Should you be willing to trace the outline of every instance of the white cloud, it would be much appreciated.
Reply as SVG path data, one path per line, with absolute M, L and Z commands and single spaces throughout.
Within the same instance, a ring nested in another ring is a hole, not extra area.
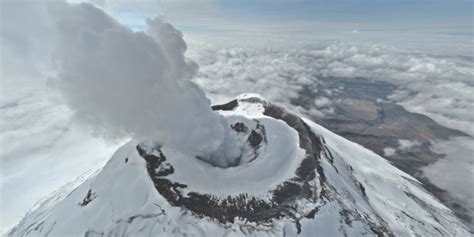
M 318 84 L 321 77 L 367 78 L 374 80 L 382 80 L 397 85 L 399 90 L 389 98 L 404 105 L 408 110 L 428 115 L 443 125 L 464 131 L 474 136 L 474 93 L 474 82 L 474 62 L 470 56 L 457 56 L 457 52 L 447 56 L 445 48 L 421 50 L 403 49 L 385 45 L 365 43 L 345 43 L 323 40 L 308 42 L 294 42 L 283 37 L 280 41 L 274 39 L 279 35 L 241 35 L 239 41 L 227 41 L 221 38 L 216 39 L 203 37 L 193 45 L 191 55 L 202 66 L 197 81 L 215 98 L 222 100 L 224 94 L 231 96 L 249 91 L 260 93 L 269 99 L 288 104 L 290 99 L 296 97 L 303 86 L 310 86 L 314 92 L 319 89 Z M 466 44 L 467 52 L 472 49 L 472 45 Z M 263 37 L 266 40 L 255 40 Z
M 332 104 L 329 98 L 325 97 L 319 97 L 314 100 L 315 107 L 316 106 L 318 108 L 323 108 L 328 106 Z
M 4 6 L 5 10 L 13 9 L 15 13 L 14 19 L 29 18 L 31 13 L 38 18 L 38 23 L 32 21 L 30 25 L 18 25 L 13 22 L 14 27 L 10 26 L 11 18 L 2 25 L 2 39 L 9 40 L 12 35 L 32 40 L 20 45 L 13 41 L 7 41 L 5 45 L 15 56 L 46 65 L 52 78 L 51 82 L 61 93 L 66 102 L 79 120 L 110 137 L 123 137 L 152 138 L 164 145 L 175 146 L 204 157 L 218 149 L 222 142 L 226 127 L 224 120 L 211 110 L 209 101 L 203 92 L 190 80 L 198 70 L 198 65 L 184 57 L 187 47 L 180 32 L 170 25 L 157 18 L 147 21 L 147 32 L 135 32 L 120 24 L 101 10 L 87 4 L 70 4 L 46 1 L 42 4 L 34 4 L 10 2 Z M 46 50 L 41 47 L 25 47 L 44 43 L 49 46 Z M 22 68 L 15 68 L 18 72 L 23 68 L 28 69 L 29 64 L 23 64 Z M 46 32 L 38 31 L 35 27 L 43 27 Z M 43 63 L 52 61 L 47 58 L 54 55 L 52 64 Z M 41 60 L 30 55 L 37 54 L 42 56 Z M 25 7 L 30 11 L 23 11 L 21 7 Z M 11 77 L 11 73 L 4 76 Z
M 214 20 L 213 16 L 217 13 L 217 5 L 214 0 L 141 0 L 137 1 L 125 0 L 67 0 L 68 2 L 77 3 L 86 2 L 94 5 L 102 9 L 117 19 L 123 24 L 128 26 L 135 30 L 142 30 L 146 25 L 145 20 L 155 16 L 159 16 L 175 24 L 179 24 L 199 26 L 199 22 L 204 24 Z
M 433 151 L 446 154 L 446 157 L 442 158 L 437 162 L 433 164 L 423 168 L 424 175 L 433 183 L 443 189 L 447 190 L 455 200 L 463 202 L 463 207 L 468 209 L 468 215 L 474 218 L 474 161 L 473 156 L 474 138 L 460 137 L 445 141 L 439 141 L 433 144 Z
M 384 148 L 383 151 L 385 157 L 389 157 L 393 156 L 397 154 L 397 150 L 400 151 L 408 151 L 415 147 L 423 145 L 418 141 L 416 140 L 411 140 L 399 139 L 398 142 L 399 144 L 397 148 L 389 147 Z
M 211 110 L 209 101 L 202 90 L 191 80 L 197 70 L 197 65 L 184 57 L 186 46 L 181 33 L 159 19 L 149 20 L 147 32 L 135 32 L 121 25 L 102 11 L 87 4 L 69 4 L 54 0 L 31 2 L 4 0 L 2 4 L 1 45 L 2 50 L 0 108 L 0 154 L 1 232 L 12 226 L 38 200 L 89 169 L 99 168 L 109 157 L 118 145 L 107 146 L 104 141 L 91 136 L 88 131 L 75 125 L 75 121 L 84 122 L 98 133 L 116 137 L 154 138 L 163 144 L 201 155 L 207 155 L 219 148 L 225 135 L 224 120 Z M 52 77 L 51 82 L 58 91 L 53 91 L 45 86 L 46 77 Z M 64 99 L 69 107 L 64 106 Z
M 405 151 L 407 151 L 415 147 L 423 145 L 417 140 L 411 140 L 399 139 L 398 141 L 399 145 L 398 149 Z
M 345 43 L 324 40 L 301 43 L 285 39 L 277 40 L 275 35 L 253 35 L 231 36 L 240 40 L 227 40 L 223 37 L 209 38 L 197 36 L 196 41 L 192 41 L 190 56 L 200 64 L 201 69 L 196 80 L 208 93 L 215 103 L 222 102 L 238 94 L 248 92 L 260 93 L 265 97 L 291 108 L 291 99 L 297 97 L 300 90 L 305 86 L 313 92 L 319 92 L 319 96 L 324 95 L 324 90 L 319 85 L 323 77 L 342 77 L 352 79 L 363 78 L 385 81 L 397 86 L 398 90 L 388 98 L 402 104 L 407 110 L 427 115 L 442 125 L 474 135 L 474 61 L 468 52 L 472 52 L 472 43 L 464 44 L 457 43 L 440 48 L 433 42 L 427 44 L 435 47 L 412 46 L 405 49 L 369 43 L 360 43 L 349 41 Z M 472 211 L 472 170 L 474 146 L 468 142 L 449 142 L 452 146 L 439 146 L 438 152 L 449 154 L 446 158 L 426 168 L 424 172 L 433 183 L 447 190 Z M 398 147 L 386 147 L 383 154 L 388 157 L 395 155 L 398 149 L 407 150 L 420 145 L 418 141 L 401 140 Z M 313 109 L 306 111 L 300 107 L 294 110 L 316 116 L 322 117 L 328 112 L 323 109 Z M 320 98 L 315 101 L 315 107 L 327 108 L 332 103 Z M 464 47 L 465 56 L 458 49 Z
M 314 99 L 314 107 L 311 107 L 309 111 L 308 112 L 310 115 L 318 117 L 323 117 L 327 115 L 334 114 L 335 112 L 334 108 L 332 106 L 332 102 L 329 98 L 322 96 Z
M 73 124 L 70 119 L 71 111 L 58 101 L 57 95 L 50 89 L 36 87 L 22 90 L 13 90 L 18 93 L 0 99 L 0 188 L 0 234 L 5 232 L 19 221 L 34 204 L 42 198 L 89 170 L 101 167 L 121 143 L 112 143 L 108 144 L 102 140 L 95 138 L 87 131 Z
M 22 167 L 20 174 L 32 174 L 20 179 L 11 172 L 2 171 L 2 188 L 16 186 L 15 192 L 26 190 L 32 181 L 39 189 L 29 192 L 33 199 L 46 194 L 98 162 L 108 158 L 109 149 L 100 141 L 89 136 L 71 125 L 70 112 L 57 101 L 40 104 L 49 92 L 39 95 L 32 95 L 44 77 L 54 71 L 47 62 L 57 40 L 55 36 L 62 35 L 63 50 L 71 55 L 58 55 L 62 73 L 59 84 L 70 104 L 77 111 L 91 112 L 90 116 L 82 119 L 96 122 L 103 129 L 104 121 L 115 115 L 115 124 L 123 129 L 118 131 L 112 128 L 113 134 L 121 133 L 128 134 L 136 132 L 133 116 L 149 113 L 134 107 L 148 106 L 154 112 L 166 112 L 178 117 L 188 117 L 183 111 L 194 111 L 198 117 L 199 107 L 207 103 L 201 92 L 185 80 L 180 80 L 180 90 L 195 90 L 187 98 L 179 91 L 155 88 L 151 74 L 156 73 L 164 80 L 163 70 L 177 76 L 192 75 L 192 64 L 181 58 L 186 46 L 180 40 L 173 41 L 172 52 L 165 52 L 161 43 L 155 43 L 161 36 L 154 33 L 133 33 L 94 10 L 87 9 L 55 12 L 72 24 L 79 19 L 88 27 L 63 29 L 82 36 L 68 40 L 68 32 L 57 33 L 49 14 L 41 4 L 28 4 L 26 8 L 17 1 L 3 0 L 1 17 L 2 49 L 2 64 L 2 86 L 0 97 L 2 112 L 2 121 L 0 159 L 4 160 L 14 155 L 16 163 L 10 167 Z M 442 124 L 474 134 L 473 125 L 473 66 L 472 55 L 462 55 L 461 52 L 472 52 L 472 44 L 464 45 L 457 44 L 447 48 L 432 47 L 422 52 L 410 49 L 406 50 L 377 44 L 318 40 L 302 43 L 294 41 L 295 35 L 246 34 L 239 35 L 221 33 L 203 38 L 188 36 L 193 41 L 189 55 L 202 66 L 195 81 L 211 95 L 214 102 L 223 102 L 241 93 L 256 92 L 271 100 L 289 106 L 291 98 L 295 98 L 304 86 L 317 91 L 320 77 L 337 76 L 350 78 L 363 77 L 376 80 L 384 80 L 398 85 L 400 89 L 391 99 L 401 102 L 410 110 L 427 114 Z M 121 14 L 121 21 L 129 19 L 130 25 L 143 22 L 143 16 L 159 11 L 154 2 L 131 9 L 119 4 L 114 7 L 106 1 L 103 7 L 108 11 L 113 8 L 118 15 L 123 8 L 134 14 L 127 16 Z M 125 78 L 129 72 L 134 72 L 135 81 L 126 85 L 118 83 L 119 88 L 107 86 L 112 74 L 117 81 Z M 186 121 L 168 121 L 151 125 L 149 131 L 174 125 L 178 127 Z M 22 208 L 11 210 L 17 218 L 34 200 L 23 200 L 14 203 Z M 155 101 L 170 96 L 183 98 L 178 107 Z M 96 93 L 90 98 L 103 100 L 101 104 L 80 103 L 86 96 L 79 94 L 86 91 Z M 144 63 L 143 58 L 150 58 L 154 62 L 162 60 L 171 65 L 164 68 Z M 176 39 L 182 37 L 169 27 L 167 36 Z M 117 71 L 100 71 L 94 65 L 104 65 Z M 89 77 L 82 83 L 67 80 L 73 77 Z M 148 124 L 158 118 L 153 115 L 144 118 L 143 124 Z M 57 182 L 52 185 L 47 172 L 52 172 Z M 328 110 L 314 110 L 322 116 L 331 111 L 328 103 Z M 91 13 L 94 19 L 81 17 L 81 12 Z M 152 23 L 151 30 L 169 26 Z M 138 95 L 143 99 L 140 103 L 128 100 Z M 126 41 L 136 43 L 134 48 L 123 46 Z M 173 66 L 181 65 L 190 70 L 178 71 Z M 68 44 L 79 44 L 78 48 L 67 48 Z M 104 25 L 96 24 L 95 17 L 99 17 Z M 187 7 L 178 2 L 177 11 Z M 97 51 L 92 52 L 86 47 L 99 47 Z M 108 106 L 110 110 L 100 111 L 100 106 Z M 85 161 L 83 151 L 91 152 Z M 459 166 L 471 160 L 460 159 Z M 115 106 L 118 101 L 126 113 Z M 455 168 L 442 171 L 450 175 Z M 26 103 L 24 98 L 29 98 L 36 103 Z M 130 57 L 122 62 L 121 54 Z M 387 154 L 393 154 L 396 149 L 390 148 Z M 142 127 L 139 134 L 148 134 Z M 163 92 L 168 94 L 153 95 L 157 92 Z M 365 34 L 349 34 L 357 37 Z M 85 66 L 93 71 L 82 70 Z M 73 91 L 72 86 L 82 90 Z M 48 168 L 55 166 L 56 170 L 52 171 Z M 99 48 L 105 43 L 108 48 Z M 13 198 L 4 203 L 13 203 Z M 171 81 L 165 85 L 174 86 Z M 453 182 L 460 182 L 455 179 L 448 179 Z M 99 60 L 103 56 L 109 60 Z M 115 100 L 109 103 L 105 99 Z M 21 48 L 25 53 L 18 53 Z M 196 125 L 201 122 L 191 121 Z M 289 23 L 288 28 L 295 26 Z M 104 94 L 99 93 L 102 87 Z M 82 168 L 74 169 L 75 165 Z
M 396 153 L 396 149 L 389 147 L 385 148 L 383 150 L 384 153 L 384 156 L 389 157 L 394 156 Z

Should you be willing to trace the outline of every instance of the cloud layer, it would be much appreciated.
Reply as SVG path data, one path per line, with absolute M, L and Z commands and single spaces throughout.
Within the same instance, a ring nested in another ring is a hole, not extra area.
M 433 164 L 428 166 L 423 169 L 425 176 L 429 178 L 434 183 L 441 188 L 447 190 L 457 201 L 461 201 L 466 205 L 462 206 L 468 210 L 468 215 L 472 216 L 474 212 L 474 192 L 472 188 L 474 185 L 474 160 L 472 157 L 474 144 L 474 140 L 471 138 L 457 138 L 447 141 L 442 141 L 436 142 L 433 146 L 433 151 L 446 154 L 445 158 Z
M 219 119 L 209 113 L 209 103 L 198 88 L 188 80 L 196 73 L 196 66 L 184 58 L 186 46 L 180 33 L 158 19 L 148 21 L 148 32 L 133 32 L 98 10 L 89 6 L 72 7 L 59 1 L 47 0 L 48 4 L 21 4 L 22 1 L 3 0 L 1 13 L 2 59 L 2 71 L 0 100 L 1 120 L 0 158 L 2 162 L 1 187 L 10 189 L 9 199 L 2 198 L 2 204 L 9 203 L 21 208 L 9 208 L 2 205 L 2 222 L 11 225 L 40 197 L 47 194 L 84 171 L 106 160 L 114 149 L 89 136 L 71 123 L 70 114 L 79 115 L 80 120 L 88 122 L 98 132 L 112 137 L 129 136 L 156 136 L 171 144 L 184 141 L 189 144 L 198 142 L 211 150 L 217 145 L 216 139 L 197 141 L 199 136 L 215 132 L 221 135 L 221 129 L 217 127 Z M 275 35 L 224 35 L 220 33 L 208 37 L 188 36 L 192 42 L 188 55 L 201 65 L 196 82 L 204 88 L 215 102 L 223 102 L 241 93 L 256 92 L 275 102 L 288 106 L 302 88 L 309 87 L 314 92 L 319 92 L 320 78 L 334 76 L 351 78 L 364 77 L 376 80 L 383 80 L 398 85 L 399 91 L 391 97 L 394 101 L 402 103 L 410 110 L 427 114 L 446 126 L 460 129 L 472 135 L 474 102 L 472 44 L 453 44 L 456 54 L 451 53 L 454 48 L 440 48 L 434 43 L 423 51 L 397 48 L 385 45 L 364 43 L 328 41 L 294 42 L 295 35 L 281 37 L 292 39 L 279 41 Z M 456 154 L 445 159 L 451 166 L 433 166 L 432 179 L 436 182 L 436 175 L 441 172 L 452 177 L 439 184 L 443 187 L 449 187 L 451 183 L 465 184 L 456 188 L 468 190 L 471 186 L 461 174 L 472 158 L 456 159 Z M 73 111 L 61 105 L 62 101 L 49 90 L 37 90 L 47 76 L 53 76 L 55 86 L 60 89 Z M 331 113 L 331 103 L 322 96 L 313 102 L 320 109 L 312 113 Z M 177 133 L 175 139 L 148 132 L 167 127 L 166 132 Z M 26 200 L 16 200 L 32 183 L 37 188 L 28 194 L 33 198 Z M 176 121 L 162 120 L 167 114 L 180 119 Z M 54 68 L 50 60 L 52 51 L 56 51 Z M 205 121 L 189 121 L 195 116 L 209 119 Z M 194 135 L 180 133 L 181 129 L 195 131 Z M 133 122 L 133 117 L 141 117 L 140 124 Z M 439 151 L 448 152 L 445 145 Z M 114 125 L 104 122 L 110 119 Z M 125 79 L 133 77 L 133 82 Z
M 403 104 L 408 110 L 428 115 L 443 125 L 464 131 L 474 136 L 474 96 L 472 92 L 474 88 L 474 61 L 468 52 L 473 50 L 472 44 L 465 44 L 467 55 L 446 55 L 447 48 L 418 50 L 398 48 L 389 45 L 321 40 L 307 43 L 300 43 L 291 41 L 272 43 L 272 36 L 262 36 L 253 38 L 243 36 L 240 45 L 234 42 L 227 45 L 221 39 L 215 44 L 211 38 L 204 38 L 208 43 L 197 42 L 191 48 L 196 51 L 190 54 L 201 66 L 197 81 L 216 100 L 222 100 L 225 93 L 229 96 L 245 92 L 253 92 L 260 93 L 272 100 L 288 104 L 291 98 L 296 97 L 301 89 L 309 86 L 315 93 L 320 89 L 318 85 L 322 78 L 340 77 L 353 79 L 362 78 L 385 81 L 398 86 L 398 91 L 390 97 L 393 101 Z M 270 38 L 265 44 L 259 46 L 258 37 Z M 316 105 L 322 101 L 315 101 Z
M 89 170 L 94 170 L 102 166 L 110 157 L 116 149 L 119 144 L 108 144 L 101 139 L 94 138 L 88 132 L 70 121 L 71 112 L 66 106 L 60 103 L 54 92 L 45 88 L 32 88 L 25 90 L 16 90 L 16 95 L 0 99 L 0 220 L 0 235 L 5 232 L 19 221 L 33 205 L 47 195 Z
M 408 110 L 427 115 L 442 125 L 460 130 L 474 137 L 474 60 L 470 54 L 473 49 L 472 43 L 460 44 L 455 41 L 452 46 L 437 48 L 422 48 L 428 46 L 395 47 L 385 45 L 362 43 L 349 40 L 345 42 L 321 40 L 308 43 L 300 43 L 293 41 L 280 42 L 271 36 L 244 36 L 238 42 L 219 40 L 204 37 L 191 43 L 191 55 L 200 65 L 201 69 L 196 80 L 207 92 L 213 101 L 222 102 L 239 93 L 248 92 L 260 93 L 265 97 L 302 113 L 319 116 L 332 113 L 331 101 L 326 100 L 324 96 L 333 93 L 320 86 L 322 81 L 337 77 L 348 78 L 354 80 L 361 78 L 385 81 L 397 86 L 395 93 L 389 97 L 393 102 L 400 103 Z M 474 159 L 468 155 L 474 152 L 472 137 L 459 140 L 450 140 L 436 145 L 436 152 L 447 154 L 446 158 L 424 169 L 426 176 L 436 185 L 449 191 L 457 201 L 463 203 L 472 212 L 473 197 L 472 166 Z M 310 111 L 300 108 L 294 108 L 291 104 L 291 99 L 296 98 L 303 88 L 316 95 L 313 107 L 319 109 Z M 406 150 L 419 145 L 418 141 L 400 140 L 397 149 Z M 397 151 L 394 147 L 383 150 L 387 156 L 394 155 Z M 457 50 L 464 46 L 464 55 Z M 431 45 L 438 46 L 432 41 Z

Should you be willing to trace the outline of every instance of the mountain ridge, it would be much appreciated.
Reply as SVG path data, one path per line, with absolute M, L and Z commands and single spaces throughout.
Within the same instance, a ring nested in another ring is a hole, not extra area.
M 211 164 L 191 155 L 151 142 L 131 141 L 119 149 L 101 171 L 86 180 L 75 189 L 57 193 L 44 202 L 31 212 L 10 232 L 10 236 L 38 236 L 69 234 L 91 236 L 111 235 L 140 236 L 179 236 L 183 235 L 200 236 L 311 236 L 318 232 L 324 236 L 392 236 L 410 235 L 433 236 L 469 236 L 467 230 L 456 218 L 452 212 L 422 188 L 417 180 L 394 167 L 378 155 L 333 133 L 309 120 L 295 115 L 255 94 L 243 94 L 227 104 L 212 107 L 225 117 L 242 149 L 241 158 L 234 166 L 223 168 Z

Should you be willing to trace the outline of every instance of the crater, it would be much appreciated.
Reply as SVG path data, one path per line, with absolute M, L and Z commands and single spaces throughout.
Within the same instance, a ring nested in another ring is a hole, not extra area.
M 271 104 L 265 104 L 265 115 L 273 119 L 281 121 L 296 131 L 299 138 L 299 147 L 305 151 L 304 157 L 297 168 L 291 171 L 294 175 L 267 192 L 270 198 L 264 198 L 244 192 L 236 194 L 222 195 L 216 195 L 195 190 L 186 183 L 174 180 L 172 174 L 176 171 L 173 162 L 169 162 L 161 147 L 144 147 L 138 144 L 137 148 L 139 155 L 145 159 L 149 176 L 152 180 L 156 189 L 170 204 L 188 209 L 195 215 L 202 217 L 206 216 L 217 220 L 223 223 L 234 222 L 236 218 L 259 223 L 268 223 L 275 219 L 285 217 L 295 220 L 295 224 L 306 215 L 297 215 L 298 200 L 303 200 L 315 202 L 319 199 L 323 198 L 324 192 L 320 192 L 315 186 L 319 185 L 325 179 L 319 161 L 323 145 L 320 139 L 302 119 L 285 111 L 284 109 Z M 237 166 L 249 165 L 259 157 L 259 152 L 263 152 L 268 140 L 266 128 L 260 121 L 254 119 L 252 123 L 239 121 L 233 122 L 230 126 L 235 134 L 249 150 L 243 152 Z M 228 109 L 229 106 L 217 106 L 213 108 Z M 168 172 L 162 172 L 163 168 Z M 276 171 L 270 175 L 276 175 Z

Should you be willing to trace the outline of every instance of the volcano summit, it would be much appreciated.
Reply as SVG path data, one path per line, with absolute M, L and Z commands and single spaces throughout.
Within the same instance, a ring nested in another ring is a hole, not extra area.
M 381 157 L 357 144 L 351 142 L 308 120 L 295 115 L 255 94 L 243 94 L 227 104 L 212 107 L 226 119 L 231 135 L 239 148 L 237 160 L 225 167 L 208 159 L 182 152 L 174 146 L 170 148 L 151 141 L 131 141 L 119 149 L 102 169 L 63 188 L 38 205 L 10 232 L 10 236 L 59 236 L 63 235 L 86 236 L 317 236 L 468 236 L 465 226 L 457 220 L 451 211 L 423 189 L 417 180 L 394 167 Z

